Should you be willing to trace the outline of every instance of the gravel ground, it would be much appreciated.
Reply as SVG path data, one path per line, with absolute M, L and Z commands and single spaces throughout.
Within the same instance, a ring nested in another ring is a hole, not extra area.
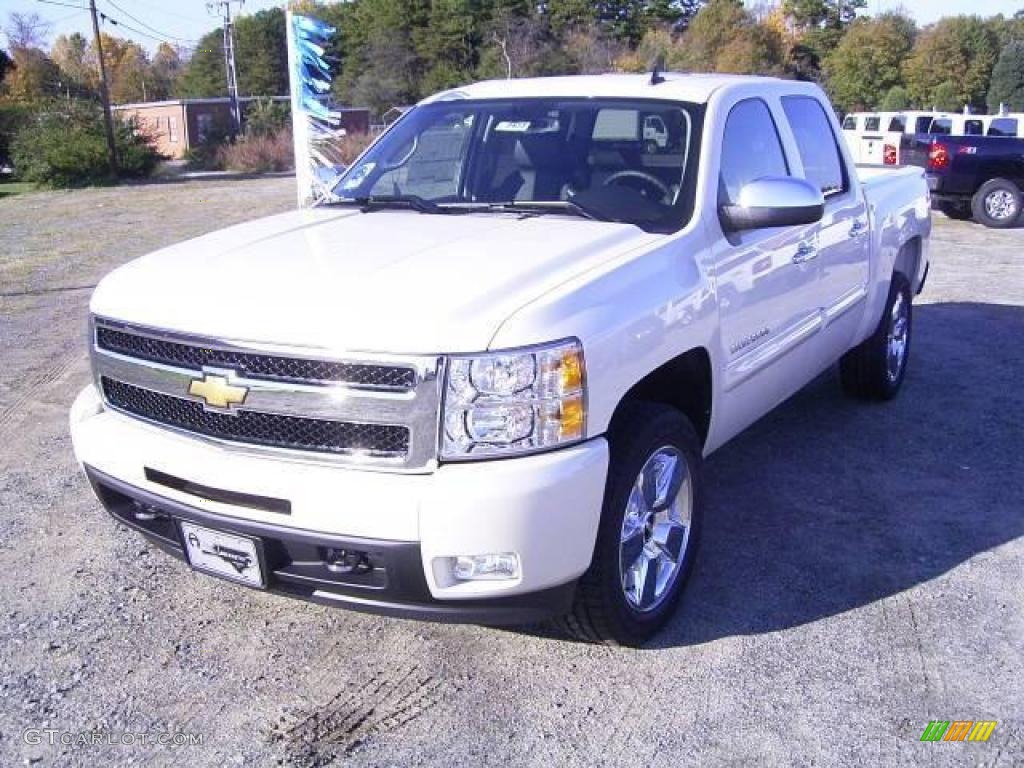
M 824 376 L 709 460 L 705 545 L 680 613 L 652 648 L 614 651 L 527 633 L 382 619 L 291 601 L 194 574 L 110 519 L 94 500 L 73 459 L 65 419 L 71 399 L 88 378 L 83 338 L 89 289 L 109 268 L 164 244 L 292 205 L 291 179 L 166 184 L 24 195 L 0 203 L 0 764 L 77 765 L 535 765 L 1024 765 L 1024 490 L 1024 392 L 1024 254 L 1024 230 L 1000 232 L 937 217 L 930 281 L 915 313 L 915 342 L 907 386 L 896 403 L 868 408 L 842 399 L 833 376 Z M 999 723 L 988 743 L 920 743 L 919 736 L 930 719 L 993 719 Z M 140 745 L 161 733 L 200 734 L 202 745 Z M 86 744 L 97 731 L 105 743 Z

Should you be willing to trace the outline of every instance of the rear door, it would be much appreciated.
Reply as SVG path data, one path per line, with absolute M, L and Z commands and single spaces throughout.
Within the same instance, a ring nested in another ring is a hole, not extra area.
M 817 259 L 821 272 L 817 295 L 825 326 L 825 348 L 844 351 L 860 317 L 851 311 L 865 300 L 869 273 L 869 231 L 867 210 L 859 183 L 845 163 L 832 123 L 822 102 L 812 96 L 796 95 L 782 97 L 782 104 L 794 142 L 797 156 L 792 164 L 799 169 L 796 173 L 822 190 L 826 204 L 825 212 L 819 226 Z M 843 322 L 852 313 L 853 322 Z

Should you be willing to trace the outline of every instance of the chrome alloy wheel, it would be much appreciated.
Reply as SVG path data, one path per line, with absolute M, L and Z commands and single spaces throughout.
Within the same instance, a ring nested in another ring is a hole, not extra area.
M 1018 214 L 1014 197 L 1009 191 L 1002 189 L 995 189 L 984 198 L 984 203 L 987 214 L 993 219 L 1003 221 L 1014 217 Z
M 668 596 L 682 568 L 690 536 L 693 505 L 693 490 L 686 458 L 678 448 L 664 445 L 649 457 L 637 477 L 629 496 L 621 530 L 619 561 L 620 578 L 623 592 L 630 606 L 641 612 L 653 611 Z
M 887 336 L 887 349 L 886 370 L 889 381 L 894 383 L 899 379 L 905 363 L 909 338 L 909 305 L 904 292 L 900 291 L 896 295 L 890 314 L 889 325 Z

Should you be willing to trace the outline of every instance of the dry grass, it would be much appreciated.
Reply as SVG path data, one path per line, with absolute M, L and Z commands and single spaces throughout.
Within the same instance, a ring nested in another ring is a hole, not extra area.
M 219 149 L 219 162 L 227 170 L 255 173 L 292 170 L 294 166 L 294 160 L 292 136 L 290 131 L 282 131 L 275 134 L 244 137 L 232 144 L 226 144 Z
M 286 130 L 270 135 L 257 135 L 244 137 L 232 144 L 226 144 L 217 150 L 217 166 L 229 170 L 253 173 L 294 170 L 294 160 L 292 134 Z M 325 145 L 321 143 L 319 151 L 339 166 L 348 166 L 370 143 L 374 137 L 369 134 L 349 134 Z

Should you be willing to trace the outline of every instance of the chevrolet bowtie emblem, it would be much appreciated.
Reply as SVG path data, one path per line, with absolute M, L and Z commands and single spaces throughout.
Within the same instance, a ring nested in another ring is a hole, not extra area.
M 188 390 L 189 394 L 195 396 L 203 398 L 207 407 L 222 409 L 228 409 L 233 405 L 239 405 L 243 404 L 248 393 L 248 388 L 231 384 L 227 377 L 206 373 L 202 379 L 191 380 Z

